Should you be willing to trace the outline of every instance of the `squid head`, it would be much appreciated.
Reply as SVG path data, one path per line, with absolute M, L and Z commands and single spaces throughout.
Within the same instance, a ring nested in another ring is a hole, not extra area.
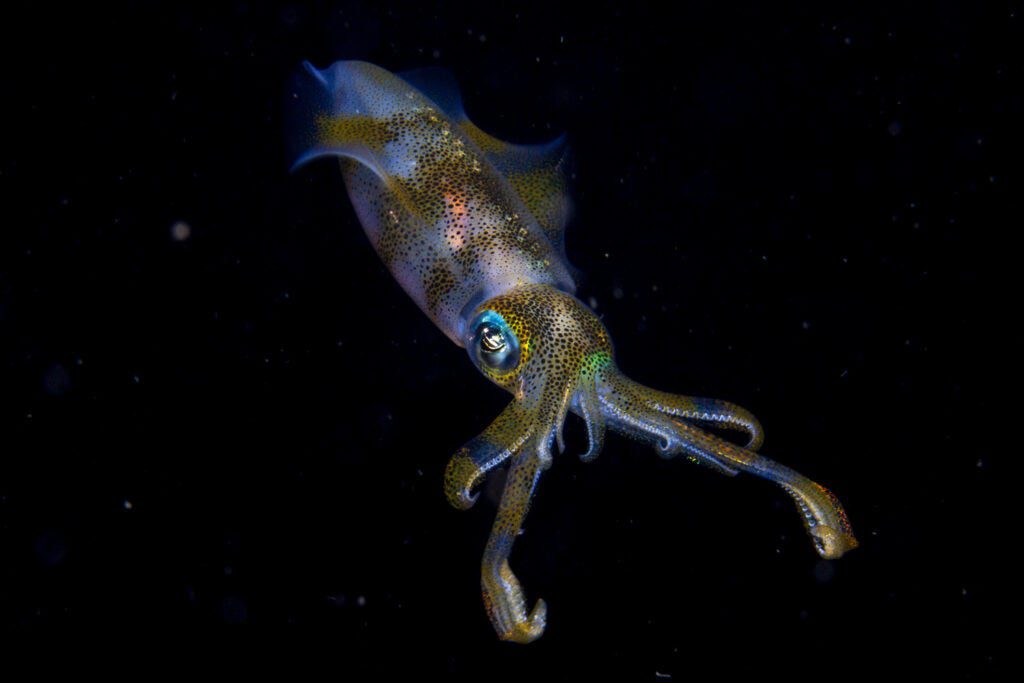
M 468 443 L 451 458 L 445 474 L 446 495 L 453 506 L 465 510 L 476 502 L 475 490 L 491 470 L 509 461 L 508 476 L 482 563 L 482 587 L 486 609 L 501 638 L 526 643 L 538 638 L 545 628 L 546 605 L 541 599 L 529 610 L 521 586 L 509 566 L 510 551 L 524 521 L 537 481 L 551 462 L 553 443 L 564 451 L 563 424 L 570 410 L 586 423 L 589 447 L 580 457 L 590 461 L 601 452 L 607 427 L 650 444 L 665 458 L 681 455 L 731 476 L 742 470 L 776 482 L 793 498 L 820 556 L 834 559 L 858 545 L 844 512 L 833 493 L 794 471 L 755 453 L 764 438 L 758 419 L 740 406 L 720 400 L 682 396 L 649 389 L 625 377 L 615 365 L 611 338 L 595 314 L 573 296 L 547 286 L 524 286 L 480 304 L 466 328 L 464 342 L 472 362 L 485 376 L 514 395 L 511 403 L 484 432 Z M 699 427 L 710 426 L 735 431 L 747 437 L 742 447 Z

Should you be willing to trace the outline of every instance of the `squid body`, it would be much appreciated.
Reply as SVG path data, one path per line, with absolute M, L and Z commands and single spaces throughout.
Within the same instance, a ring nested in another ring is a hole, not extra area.
M 678 395 L 650 389 L 627 378 L 616 367 L 610 336 L 594 312 L 574 296 L 575 284 L 565 258 L 563 234 L 569 208 L 564 175 L 564 140 L 537 146 L 510 145 L 484 133 L 466 118 L 456 84 L 444 69 L 426 69 L 396 75 L 369 63 L 345 60 L 320 71 L 305 62 L 290 94 L 293 156 L 296 166 L 325 155 L 338 158 L 350 199 L 365 231 L 386 266 L 416 303 L 454 343 L 465 348 L 473 364 L 489 379 L 512 394 L 513 399 L 493 423 L 451 457 L 443 479 L 447 498 L 455 508 L 469 509 L 477 498 L 476 489 L 491 470 L 508 463 L 508 475 L 482 562 L 483 602 L 499 638 L 524 643 L 537 639 L 545 630 L 546 604 L 540 599 L 530 609 L 508 559 L 541 474 L 551 465 L 553 443 L 563 449 L 562 428 L 569 411 L 584 419 L 590 444 L 582 460 L 598 456 L 608 428 L 652 445 L 663 458 L 682 456 L 731 476 L 744 471 L 775 482 L 792 497 L 819 555 L 835 559 L 858 545 L 839 501 L 827 488 L 757 453 L 764 437 L 758 420 L 744 408 L 726 401 Z M 736 431 L 746 441 L 742 447 L 704 428 Z

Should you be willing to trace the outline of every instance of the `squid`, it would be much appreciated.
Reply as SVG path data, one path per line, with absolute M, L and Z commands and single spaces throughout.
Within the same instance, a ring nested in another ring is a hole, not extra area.
M 536 640 L 546 630 L 547 606 L 540 598 L 531 607 L 508 561 L 541 476 L 553 462 L 553 446 L 564 452 L 563 426 L 570 411 L 585 422 L 589 447 L 579 458 L 590 462 L 602 451 L 608 429 L 649 444 L 663 458 L 683 457 L 731 476 L 743 471 L 776 483 L 793 499 L 818 555 L 832 560 L 859 545 L 839 499 L 828 489 L 789 468 L 758 454 L 764 434 L 758 419 L 743 407 L 723 400 L 679 395 L 648 388 L 626 377 L 617 367 L 611 338 L 597 314 L 575 296 L 576 286 L 564 249 L 564 229 L 570 213 L 565 172 L 565 136 L 542 145 L 512 145 L 486 134 L 466 117 L 457 85 L 447 70 L 430 68 L 396 74 L 364 61 L 340 61 L 321 71 L 304 62 L 290 90 L 290 141 L 293 168 L 322 157 L 336 157 L 358 219 L 379 256 L 407 294 L 454 343 L 466 349 L 472 363 L 485 377 L 513 395 L 509 404 L 485 430 L 452 455 L 444 473 L 444 490 L 451 505 L 463 511 L 474 506 L 481 483 L 496 468 L 508 465 L 507 477 L 480 567 L 483 604 L 499 638 L 523 644 Z M 715 432 L 734 432 L 743 446 Z

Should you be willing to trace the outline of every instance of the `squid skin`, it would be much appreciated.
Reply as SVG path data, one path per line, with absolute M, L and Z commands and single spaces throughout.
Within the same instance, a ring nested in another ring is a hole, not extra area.
M 448 337 L 467 350 L 472 362 L 487 378 L 513 395 L 510 403 L 494 422 L 451 457 L 443 477 L 447 500 L 459 510 L 473 507 L 480 484 L 494 468 L 508 464 L 508 475 L 481 565 L 482 602 L 500 639 L 527 644 L 543 634 L 547 617 L 546 602 L 538 599 L 531 608 L 508 560 L 542 473 L 552 464 L 554 446 L 563 451 L 562 426 L 570 411 L 584 419 L 590 446 L 580 459 L 591 461 L 602 451 L 607 428 L 650 444 L 664 457 L 682 456 L 728 475 L 745 472 L 773 481 L 792 497 L 817 551 L 823 558 L 837 558 L 858 545 L 841 504 L 829 490 L 798 473 L 757 453 L 763 441 L 763 431 L 755 415 L 731 402 L 659 392 L 631 381 L 617 369 L 610 335 L 593 311 L 574 296 L 575 283 L 565 257 L 563 236 L 570 205 L 565 190 L 563 140 L 536 146 L 511 145 L 487 135 L 466 118 L 456 86 L 446 71 L 431 69 L 396 75 L 366 62 L 339 62 L 320 72 L 306 62 L 291 91 L 292 146 L 296 166 L 322 156 L 338 157 L 350 197 L 364 230 L 396 280 Z M 709 426 L 732 431 L 745 438 L 743 447 L 703 429 Z

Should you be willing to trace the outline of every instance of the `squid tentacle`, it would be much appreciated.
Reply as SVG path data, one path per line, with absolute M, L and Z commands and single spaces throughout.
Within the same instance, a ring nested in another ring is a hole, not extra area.
M 729 474 L 742 471 L 770 480 L 781 486 L 796 502 L 806 530 L 812 539 L 819 554 L 826 559 L 838 558 L 858 544 L 841 504 L 832 492 L 790 468 L 700 429 L 684 419 L 666 414 L 652 407 L 649 401 L 639 400 L 638 395 L 647 390 L 640 385 L 626 379 L 616 370 L 610 367 L 602 375 L 601 406 L 612 428 L 645 441 L 654 443 L 665 458 L 680 454 Z
M 532 434 L 533 425 L 526 415 L 521 402 L 513 401 L 485 431 L 463 446 L 449 461 L 444 474 L 444 486 L 447 499 L 453 507 L 464 510 L 473 507 L 479 494 L 473 492 L 483 481 L 487 474 L 521 451 Z
M 579 456 L 581 461 L 586 462 L 593 461 L 600 453 L 603 447 L 606 430 L 606 421 L 600 405 L 597 387 L 597 373 L 593 371 L 588 371 L 583 374 L 578 391 L 574 398 L 573 410 L 584 420 L 587 429 L 588 441 L 588 450 Z
M 543 469 L 543 458 L 538 447 L 523 450 L 512 460 L 496 518 L 482 560 L 481 583 L 485 607 L 492 623 L 501 639 L 522 643 L 531 642 L 541 636 L 546 624 L 546 603 L 540 598 L 528 614 L 523 590 L 508 561 L 514 541 L 525 519 L 534 491 Z
M 608 380 L 616 386 L 616 391 L 631 394 L 639 403 L 647 408 L 700 425 L 716 427 L 746 433 L 748 440 L 744 448 L 751 451 L 757 451 L 763 443 L 764 432 L 759 420 L 753 413 L 739 405 L 724 400 L 680 395 L 648 388 L 632 380 L 620 373 L 616 373 Z
M 524 396 L 513 401 L 485 431 L 462 448 L 450 461 L 446 473 L 446 489 L 450 502 L 457 507 L 472 505 L 477 496 L 470 493 L 488 472 L 509 459 L 510 465 L 497 513 L 483 557 L 481 571 L 481 584 L 486 610 L 500 638 L 519 643 L 529 643 L 542 635 L 546 622 L 546 604 L 542 599 L 528 612 L 523 589 L 508 563 L 514 541 L 520 532 L 541 474 L 552 462 L 551 448 L 562 429 L 576 387 L 569 382 L 548 379 L 540 396 L 535 398 Z

